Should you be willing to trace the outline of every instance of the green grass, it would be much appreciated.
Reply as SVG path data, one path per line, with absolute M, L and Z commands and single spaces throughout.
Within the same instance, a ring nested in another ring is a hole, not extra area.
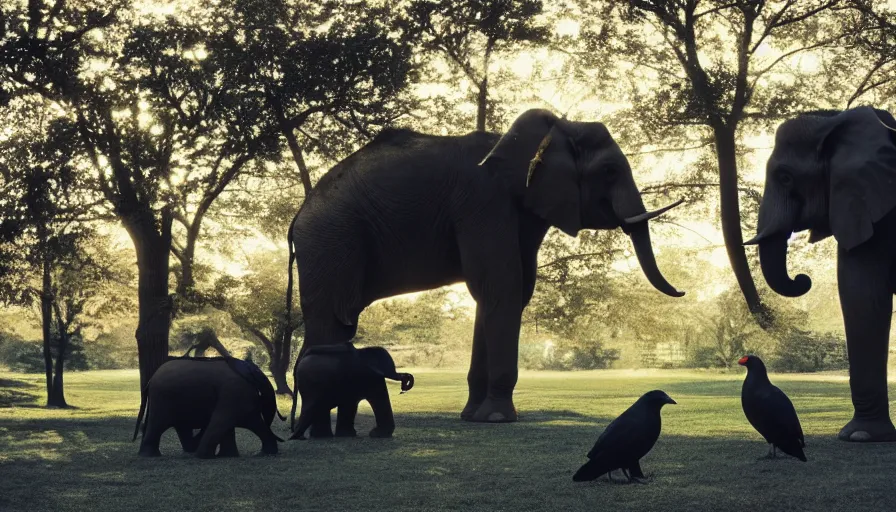
M 851 414 L 847 380 L 843 375 L 772 375 L 773 381 L 793 398 L 806 432 L 808 464 L 791 459 L 759 460 L 768 447 L 742 416 L 739 399 L 741 376 L 677 371 L 522 372 L 515 397 L 521 421 L 502 425 L 470 424 L 457 419 L 467 394 L 464 372 L 416 370 L 416 388 L 404 396 L 390 386 L 397 425 L 394 437 L 386 441 L 367 438 L 286 442 L 277 457 L 255 457 L 261 445 L 249 432 L 237 431 L 242 458 L 202 461 L 181 453 L 173 430 L 163 436 L 163 458 L 137 458 L 138 442 L 130 442 L 139 401 L 136 371 L 101 371 L 67 374 L 67 397 L 75 410 L 43 409 L 42 376 L 0 373 L 0 511 L 72 510 L 167 510 L 410 511 L 451 510 L 465 511 L 678 510 L 896 510 L 896 445 L 862 445 L 839 442 L 834 436 Z M 656 387 L 667 391 L 680 405 L 665 407 L 662 437 L 642 462 L 650 484 L 572 483 L 571 478 L 603 427 L 642 393 Z M 356 428 L 365 435 L 374 424 L 369 408 L 362 404 Z M 285 438 L 289 426 L 276 420 L 274 429 Z M 288 412 L 288 401 L 282 400 L 281 411 Z

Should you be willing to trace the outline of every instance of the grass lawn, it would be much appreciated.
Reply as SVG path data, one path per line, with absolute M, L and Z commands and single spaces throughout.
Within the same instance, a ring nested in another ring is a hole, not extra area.
M 139 402 L 137 371 L 102 371 L 66 374 L 67 399 L 78 408 L 67 410 L 45 409 L 41 375 L 0 373 L 0 510 L 5 512 L 51 510 L 156 510 L 413 511 L 450 510 L 466 511 L 789 510 L 896 510 L 896 444 L 860 445 L 836 441 L 836 432 L 849 419 L 851 408 L 846 378 L 841 375 L 772 375 L 772 380 L 792 397 L 806 432 L 808 464 L 791 459 L 759 460 L 768 447 L 742 414 L 739 397 L 742 376 L 679 371 L 522 372 L 515 397 L 522 418 L 515 424 L 492 425 L 461 422 L 458 416 L 466 397 L 465 373 L 458 371 L 416 370 L 416 388 L 402 396 L 390 385 L 397 426 L 393 439 L 375 440 L 365 436 L 374 423 L 370 409 L 363 403 L 356 426 L 365 438 L 285 442 L 276 457 L 256 456 L 261 443 L 248 432 L 237 430 L 241 458 L 203 461 L 181 453 L 174 430 L 164 434 L 161 459 L 137 458 L 138 442 L 130 443 Z M 571 477 L 605 425 L 644 392 L 657 388 L 667 391 L 680 405 L 664 407 L 663 433 L 653 451 L 641 462 L 650 484 L 573 483 Z M 275 419 L 275 431 L 286 438 L 289 426 Z M 288 413 L 288 402 L 281 400 L 281 410 Z

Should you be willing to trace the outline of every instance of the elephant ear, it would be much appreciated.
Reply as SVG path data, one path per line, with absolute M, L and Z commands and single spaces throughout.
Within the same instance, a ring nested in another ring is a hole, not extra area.
M 581 174 L 577 164 L 580 123 L 572 123 L 545 110 L 533 109 L 520 115 L 481 163 L 505 179 L 514 195 L 522 198 L 524 206 L 538 216 L 571 236 L 575 236 L 582 227 L 581 214 Z
M 829 161 L 830 183 L 830 196 L 829 217 L 831 230 L 839 245 L 848 251 L 867 241 L 873 234 L 873 225 L 896 206 L 896 145 L 891 130 L 878 116 L 871 107 L 859 107 L 832 118 L 819 148 L 822 156 Z
M 370 370 L 373 375 L 394 380 L 401 380 L 400 376 L 397 372 L 393 359 L 387 350 L 382 347 L 368 347 L 357 350 L 363 364 Z

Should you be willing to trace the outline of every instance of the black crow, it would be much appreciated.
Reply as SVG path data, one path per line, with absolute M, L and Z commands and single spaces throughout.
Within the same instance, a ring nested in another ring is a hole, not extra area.
M 630 483 L 633 480 L 639 481 L 644 477 L 638 461 L 650 451 L 658 439 L 661 428 L 660 409 L 666 404 L 677 404 L 674 400 L 661 390 L 654 390 L 645 394 L 606 427 L 587 456 L 590 460 L 575 473 L 573 480 L 578 482 L 593 480 L 606 473 L 612 482 L 612 472 L 620 468 Z
M 792 403 L 785 393 L 771 383 L 768 377 L 765 365 L 759 357 L 752 355 L 746 355 L 737 362 L 747 368 L 747 374 L 742 387 L 742 407 L 749 422 L 765 439 L 771 445 L 767 458 L 775 458 L 776 448 L 805 462 L 807 460 L 803 450 L 805 444 L 803 432 L 796 412 Z

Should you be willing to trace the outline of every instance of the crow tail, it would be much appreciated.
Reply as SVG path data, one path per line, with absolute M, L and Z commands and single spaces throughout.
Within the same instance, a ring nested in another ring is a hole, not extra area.
M 783 446 L 778 445 L 778 448 L 785 453 L 794 457 L 804 462 L 808 462 L 801 444 L 797 439 L 792 443 L 788 443 L 788 446 L 781 447 Z
M 597 460 L 592 459 L 583 465 L 573 476 L 573 481 L 577 482 L 590 481 L 594 480 L 604 474 L 608 473 L 609 470 L 606 465 Z

